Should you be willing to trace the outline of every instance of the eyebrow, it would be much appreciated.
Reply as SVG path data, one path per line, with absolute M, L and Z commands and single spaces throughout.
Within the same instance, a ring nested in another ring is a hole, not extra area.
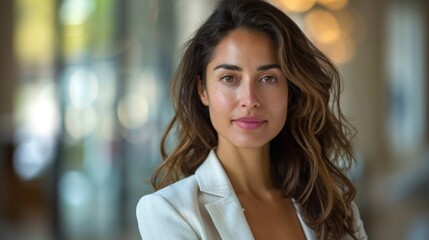
M 236 71 L 241 71 L 243 70 L 239 67 L 235 65 L 227 64 L 221 64 L 217 66 L 212 70 L 223 69 L 224 69 Z M 267 70 L 274 68 L 279 68 L 281 67 L 277 64 L 267 64 L 269 65 L 264 65 L 257 68 L 258 71 L 262 71 Z

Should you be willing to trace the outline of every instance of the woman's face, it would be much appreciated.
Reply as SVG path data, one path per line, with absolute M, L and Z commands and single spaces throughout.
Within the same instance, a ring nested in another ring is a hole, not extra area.
M 206 86 L 199 85 L 199 93 L 202 103 L 209 108 L 211 121 L 218 134 L 218 147 L 228 145 L 240 148 L 258 148 L 266 146 L 281 130 L 285 124 L 287 115 L 288 95 L 288 88 L 287 81 L 278 64 L 274 47 L 271 41 L 264 33 L 243 29 L 236 29 L 223 38 L 214 50 L 213 57 L 206 70 Z

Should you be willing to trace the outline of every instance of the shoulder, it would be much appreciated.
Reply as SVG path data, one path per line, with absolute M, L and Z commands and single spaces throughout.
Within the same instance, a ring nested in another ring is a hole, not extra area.
M 198 192 L 199 188 L 195 175 L 190 176 L 178 181 L 151 194 L 146 195 L 142 199 L 146 197 L 150 197 L 149 198 L 157 196 L 166 199 L 167 201 L 176 202 L 180 201 L 180 199 L 184 200 L 192 196 Z
M 194 207 L 197 200 L 198 185 L 194 176 L 190 176 L 173 184 L 153 193 L 143 196 L 138 202 L 136 210 L 136 215 L 140 233 L 142 237 L 149 239 L 156 236 L 156 239 L 168 239 L 173 235 L 182 237 L 177 239 L 193 239 L 197 235 L 194 228 L 195 224 Z
M 160 202 L 167 204 L 172 207 L 179 208 L 179 209 L 185 205 L 190 203 L 192 198 L 197 194 L 199 188 L 196 180 L 194 175 L 192 175 L 157 191 L 153 193 L 143 196 L 139 201 L 137 205 L 137 210 L 155 205 L 159 206 Z

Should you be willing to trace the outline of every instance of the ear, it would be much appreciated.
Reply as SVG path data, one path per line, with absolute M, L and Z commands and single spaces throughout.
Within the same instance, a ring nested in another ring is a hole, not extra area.
M 206 87 L 204 86 L 200 77 L 199 75 L 197 78 L 197 83 L 198 93 L 201 101 L 205 106 L 209 106 L 209 103 L 207 91 Z

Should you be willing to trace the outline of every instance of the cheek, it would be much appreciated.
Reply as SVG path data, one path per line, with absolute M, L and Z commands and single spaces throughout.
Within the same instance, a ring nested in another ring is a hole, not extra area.
M 279 117 L 286 116 L 286 115 L 288 108 L 288 98 L 287 94 L 282 93 L 277 95 L 274 94 L 270 96 L 270 102 L 272 103 L 276 103 L 271 105 L 274 112 L 278 113 Z
M 234 104 L 235 95 L 231 92 L 225 91 L 221 91 L 215 90 L 217 91 L 212 91 L 210 95 L 210 107 L 216 109 L 223 110 L 221 109 L 227 110 L 225 109 L 229 107 L 227 106 L 233 106 Z
M 213 91 L 209 96 L 210 103 L 209 106 L 210 118 L 212 123 L 214 127 L 218 132 L 221 131 L 222 127 L 226 126 L 229 122 L 231 114 L 234 108 L 234 103 L 233 96 L 230 96 L 232 95 L 221 92 L 217 92 Z

